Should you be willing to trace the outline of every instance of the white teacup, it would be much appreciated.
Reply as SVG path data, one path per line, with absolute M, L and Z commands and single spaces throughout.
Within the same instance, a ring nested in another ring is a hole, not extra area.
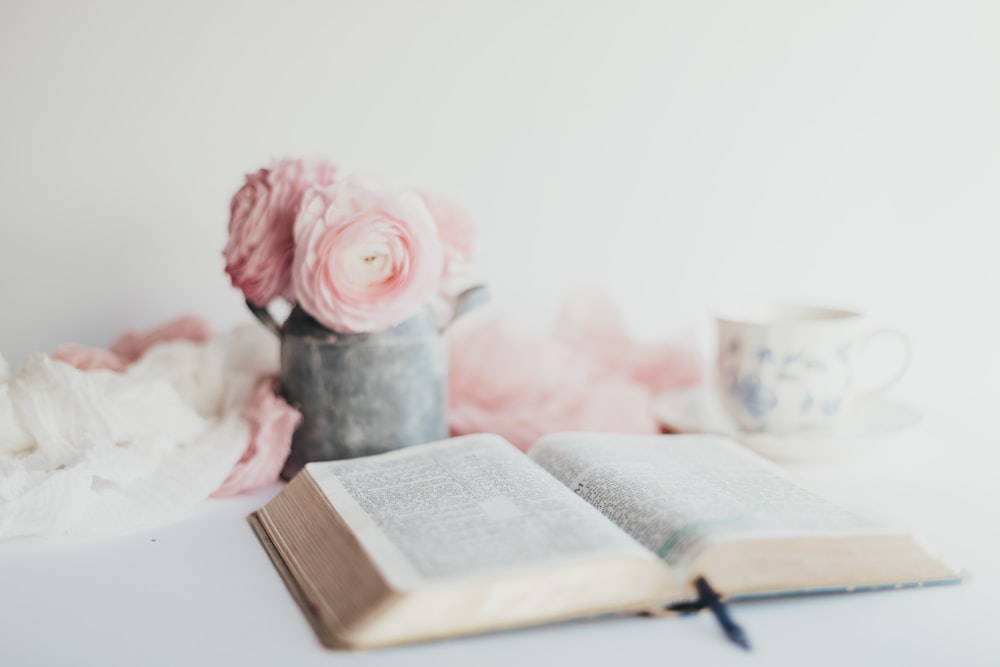
M 717 389 L 723 406 L 739 427 L 748 432 L 788 433 L 807 430 L 834 430 L 857 399 L 882 393 L 904 376 L 909 365 L 910 341 L 904 334 L 894 329 L 868 330 L 863 315 L 855 311 L 809 306 L 773 306 L 739 314 L 728 313 L 716 315 L 718 334 Z M 888 379 L 873 388 L 857 388 L 856 383 L 859 368 L 864 362 L 865 350 L 875 337 L 893 336 L 902 347 L 901 363 Z

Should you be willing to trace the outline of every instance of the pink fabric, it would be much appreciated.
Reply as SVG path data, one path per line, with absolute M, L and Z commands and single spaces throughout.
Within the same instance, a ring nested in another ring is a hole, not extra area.
M 250 425 L 250 438 L 243 456 L 213 496 L 221 497 L 247 493 L 275 482 L 290 451 L 292 436 L 301 419 L 301 414 L 279 396 L 277 379 L 262 377 L 243 413 Z M 175 340 L 185 340 L 201 343 L 212 337 L 212 329 L 204 319 L 196 316 L 183 316 L 146 332 L 127 332 L 118 338 L 109 350 L 66 344 L 60 346 L 53 352 L 52 357 L 82 370 L 104 369 L 119 372 L 126 370 L 130 364 L 143 356 L 147 350 L 157 343 Z
M 295 225 L 295 255 L 292 275 L 295 294 L 301 307 L 323 325 L 342 333 L 379 331 L 395 325 L 414 315 L 436 295 L 441 279 L 444 259 L 442 246 L 434 223 L 424 202 L 413 192 L 388 190 L 358 178 L 348 177 L 325 189 L 312 189 L 303 197 L 302 209 Z
M 186 315 L 174 319 L 164 324 L 144 332 L 126 331 L 111 344 L 110 351 L 130 363 L 135 361 L 142 357 L 148 349 L 157 343 L 176 340 L 183 340 L 200 343 L 208 340 L 215 334 L 209 323 L 201 317 L 193 315 Z
M 467 211 L 443 196 L 425 192 L 419 193 L 436 225 L 444 250 L 444 275 L 446 280 L 468 274 L 471 270 L 475 248 L 476 236 L 476 226 Z
M 50 357 L 56 360 L 69 364 L 80 370 L 96 370 L 100 369 L 121 372 L 127 368 L 129 361 L 109 350 L 96 348 L 89 348 L 70 343 L 66 343 L 56 348 Z
M 303 194 L 309 187 L 322 187 L 332 184 L 337 178 L 337 169 L 322 161 L 282 160 L 273 163 L 270 169 L 262 169 L 246 176 L 246 183 L 232 198 L 228 242 L 223 252 L 226 262 L 226 268 L 233 285 L 241 289 L 248 300 L 259 306 L 265 306 L 276 297 L 283 296 L 294 302 L 291 274 L 294 250 L 293 226 L 300 207 Z
M 278 384 L 275 378 L 262 378 L 243 414 L 251 426 L 250 441 L 246 451 L 222 485 L 213 493 L 213 497 L 226 497 L 254 491 L 277 481 L 285 461 L 289 454 L 293 433 L 302 419 L 301 414 L 277 394 Z
M 454 435 L 482 432 L 499 433 L 524 450 L 545 433 L 571 430 L 628 433 L 656 433 L 660 429 L 648 406 L 654 390 L 697 381 L 697 366 L 692 358 L 668 345 L 639 346 L 615 324 L 617 313 L 608 310 L 608 303 L 594 302 L 581 311 L 570 309 L 553 335 L 526 324 L 523 318 L 490 310 L 475 311 L 457 319 L 449 331 L 450 353 L 450 429 Z M 619 350 L 605 349 L 604 345 L 618 345 Z M 600 321 L 610 324 L 606 327 L 596 325 Z M 588 316 L 577 319 L 581 312 Z
M 90 370 L 101 369 L 122 372 L 133 362 L 139 359 L 151 347 L 157 343 L 174 340 L 186 340 L 194 342 L 204 342 L 214 335 L 211 326 L 201 317 L 190 315 L 180 317 L 145 332 L 128 331 L 122 334 L 108 349 L 90 348 L 71 343 L 62 344 L 53 351 L 52 358 L 69 364 L 81 370 Z
M 695 351 L 669 342 L 644 343 L 635 340 L 628 333 L 621 313 L 607 296 L 591 292 L 581 292 L 567 299 L 556 322 L 554 336 L 580 354 L 589 357 L 608 371 L 628 378 L 656 393 L 672 388 L 694 384 L 700 379 L 700 368 Z

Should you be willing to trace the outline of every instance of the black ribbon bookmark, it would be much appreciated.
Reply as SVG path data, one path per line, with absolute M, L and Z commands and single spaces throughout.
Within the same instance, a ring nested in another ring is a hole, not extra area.
M 705 578 L 700 576 L 694 582 L 698 596 L 695 601 L 680 603 L 670 606 L 670 611 L 685 612 L 693 612 L 708 608 L 714 615 L 728 639 L 745 650 L 751 650 L 750 642 L 743 628 L 732 619 L 726 606 L 722 601 L 718 593 L 713 589 Z

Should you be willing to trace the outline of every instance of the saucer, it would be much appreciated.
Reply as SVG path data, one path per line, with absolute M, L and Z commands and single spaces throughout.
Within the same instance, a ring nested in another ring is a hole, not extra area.
M 775 461 L 788 462 L 810 462 L 829 461 L 851 457 L 873 446 L 879 438 L 913 426 L 921 420 L 920 414 L 913 409 L 883 398 L 870 399 L 857 403 L 841 424 L 833 431 L 815 430 L 792 434 L 751 433 L 742 431 L 731 421 L 710 391 L 703 387 L 661 393 L 652 399 L 651 408 L 656 419 L 669 431 L 684 433 L 715 433 L 736 439 L 755 452 Z

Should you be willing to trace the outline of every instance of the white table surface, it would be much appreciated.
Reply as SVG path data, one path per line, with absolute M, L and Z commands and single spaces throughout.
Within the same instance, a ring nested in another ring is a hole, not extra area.
M 549 664 L 574 665 L 680 664 L 857 665 L 1000 665 L 1000 632 L 996 610 L 1000 594 L 1000 502 L 994 462 L 1000 440 L 981 423 L 970 423 L 965 410 L 929 412 L 918 427 L 886 438 L 860 458 L 836 464 L 799 465 L 789 470 L 813 487 L 846 503 L 866 507 L 920 534 L 931 546 L 970 571 L 973 578 L 963 586 L 753 602 L 734 606 L 734 616 L 745 626 L 755 647 L 749 656 L 727 643 L 710 615 L 663 619 L 634 618 L 580 622 L 362 653 L 333 652 L 322 648 L 243 518 L 278 491 L 278 485 L 248 497 L 208 501 L 174 524 L 111 537 L 80 539 L 19 539 L 0 543 L 0 665 L 196 666 L 201 665 L 480 665 Z

